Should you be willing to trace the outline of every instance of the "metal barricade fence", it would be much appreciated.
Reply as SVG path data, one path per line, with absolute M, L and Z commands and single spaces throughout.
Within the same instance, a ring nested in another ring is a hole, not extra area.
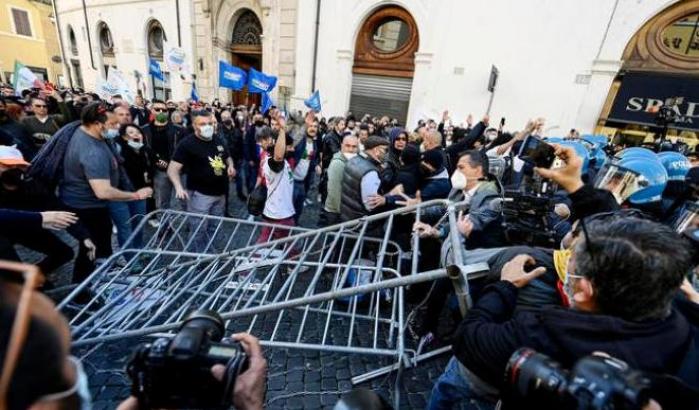
M 444 206 L 449 223 L 455 261 L 463 261 L 456 228 L 455 205 L 445 201 L 433 201 L 400 209 L 321 229 L 292 228 L 259 222 L 207 216 L 175 211 L 158 211 L 146 217 L 160 222 L 153 232 L 148 232 L 147 220 L 143 219 L 127 245 L 140 235 L 149 234 L 141 249 L 125 249 L 113 255 L 60 303 L 59 307 L 70 319 L 75 349 L 89 347 L 86 356 L 106 343 L 176 331 L 188 313 L 198 308 L 218 311 L 225 320 L 228 332 L 246 331 L 257 336 L 264 346 L 395 357 L 394 365 L 376 368 L 351 380 L 356 384 L 397 369 L 396 384 L 400 383 L 402 369 L 448 349 L 424 353 L 405 337 L 406 323 L 404 289 L 408 285 L 449 277 L 454 281 L 463 309 L 470 303 L 467 278 L 488 269 L 481 264 L 418 272 L 419 244 L 416 235 L 412 236 L 410 253 L 391 240 L 391 233 L 399 216 L 415 214 L 417 221 L 426 207 Z M 74 305 L 74 299 L 88 291 L 91 299 L 84 305 Z M 260 235 L 268 235 L 269 241 L 259 241 Z

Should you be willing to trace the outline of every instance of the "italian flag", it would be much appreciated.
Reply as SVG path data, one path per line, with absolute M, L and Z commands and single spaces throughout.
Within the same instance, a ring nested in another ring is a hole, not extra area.
M 43 89 L 44 85 L 43 81 L 39 80 L 35 74 L 28 68 L 16 60 L 14 70 L 14 76 L 13 87 L 17 96 L 21 96 L 21 91 L 26 89 L 37 88 Z

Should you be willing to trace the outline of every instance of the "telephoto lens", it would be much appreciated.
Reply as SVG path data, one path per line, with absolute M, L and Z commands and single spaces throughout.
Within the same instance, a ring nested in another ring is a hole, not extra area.
M 511 395 L 513 400 L 520 400 L 526 397 L 526 403 L 538 403 L 544 408 L 553 408 L 559 406 L 565 400 L 568 372 L 550 358 L 531 349 L 521 348 L 514 353 L 510 359 L 506 368 L 506 384 L 511 387 Z
M 210 409 L 229 408 L 231 404 L 234 384 L 238 374 L 247 369 L 248 359 L 240 345 L 233 342 L 221 342 L 225 331 L 224 321 L 216 312 L 207 310 L 197 310 L 187 316 L 178 332 L 172 337 L 157 338 L 154 342 L 142 345 L 135 351 L 126 369 L 132 381 L 132 393 L 138 400 L 140 409 L 163 408 L 195 408 Z M 223 382 L 215 379 L 211 372 L 211 367 L 217 364 L 225 365 L 226 369 Z

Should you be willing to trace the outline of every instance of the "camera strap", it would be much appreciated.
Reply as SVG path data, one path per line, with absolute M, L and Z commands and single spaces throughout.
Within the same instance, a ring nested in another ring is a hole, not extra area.
M 224 401 L 230 400 L 233 396 L 233 392 L 235 384 L 237 377 L 241 370 L 242 365 L 241 361 L 245 359 L 245 356 L 241 354 L 236 354 L 234 357 L 230 358 L 226 366 L 223 382 L 224 386 L 223 391 L 223 397 Z

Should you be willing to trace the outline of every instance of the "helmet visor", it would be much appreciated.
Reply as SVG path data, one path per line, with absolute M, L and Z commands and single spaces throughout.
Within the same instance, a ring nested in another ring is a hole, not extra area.
M 683 208 L 680 214 L 675 222 L 673 226 L 676 232 L 681 233 L 689 229 L 695 229 L 699 228 L 699 204 L 692 202 L 687 202 Z
M 602 167 L 595 178 L 594 187 L 598 189 L 603 189 L 612 193 L 620 205 L 636 192 L 648 185 L 648 181 L 643 176 L 636 172 L 621 166 L 609 162 Z

